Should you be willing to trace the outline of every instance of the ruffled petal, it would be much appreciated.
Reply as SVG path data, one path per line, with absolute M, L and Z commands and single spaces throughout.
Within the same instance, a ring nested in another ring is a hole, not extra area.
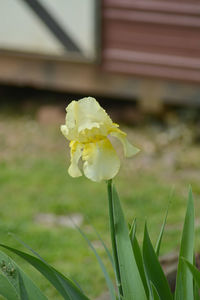
M 101 124 L 110 125 L 112 124 L 112 121 L 106 112 L 99 104 L 96 100 L 96 99 L 91 97 L 87 97 L 82 99 L 78 101 L 79 110 L 78 121 L 79 128 L 78 129 L 79 132 L 85 129 L 92 129 L 93 127 L 100 128 Z
M 127 134 L 122 131 L 118 129 L 117 130 L 110 133 L 110 135 L 115 137 L 119 139 L 123 146 L 124 154 L 126 157 L 130 157 L 136 154 L 141 150 L 131 144 L 127 139 L 126 135 Z
M 84 147 L 80 143 L 73 141 L 70 142 L 71 154 L 71 163 L 68 169 L 68 172 L 70 176 L 74 177 L 78 177 L 82 176 L 82 174 L 78 166 L 78 163 L 80 158 L 82 154 L 82 148 Z
M 68 140 L 77 140 L 78 136 L 77 126 L 76 122 L 77 116 L 77 101 L 73 101 L 67 106 L 66 110 L 67 114 L 66 113 L 65 125 L 62 126 L 65 126 L 65 129 L 64 129 L 61 125 L 61 131 Z M 65 130 L 63 131 L 62 131 L 63 129 Z
M 110 141 L 106 138 L 95 143 L 90 143 L 85 145 L 82 156 L 83 160 L 84 160 L 83 169 L 85 176 L 90 179 L 97 182 L 104 180 L 108 180 L 112 178 L 118 173 L 120 165 L 120 161 L 115 150 L 112 145 Z
M 68 130 L 67 135 L 68 140 L 78 140 L 82 142 L 88 142 L 87 134 L 90 130 L 90 136 L 89 138 L 94 136 L 97 134 L 103 136 L 107 136 L 108 131 L 112 125 L 112 121 L 106 112 L 99 104 L 95 99 L 91 97 L 87 97 L 79 100 L 80 101 L 72 101 L 66 109 L 67 113 L 66 118 L 66 126 Z

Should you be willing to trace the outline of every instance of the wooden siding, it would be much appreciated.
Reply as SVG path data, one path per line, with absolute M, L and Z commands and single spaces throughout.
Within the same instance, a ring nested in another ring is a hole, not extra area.
M 149 77 L 158 77 L 164 79 L 171 79 L 199 83 L 200 81 L 200 1 L 191 0 L 193 1 L 179 0 L 172 1 L 166 0 L 155 1 L 147 0 L 102 0 L 102 70 L 133 75 Z

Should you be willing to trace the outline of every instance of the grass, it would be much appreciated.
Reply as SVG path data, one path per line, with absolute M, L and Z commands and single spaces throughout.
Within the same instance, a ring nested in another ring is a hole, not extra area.
M 83 177 L 76 179 L 70 178 L 67 172 L 69 157 L 66 140 L 61 136 L 58 124 L 50 125 L 41 124 L 33 119 L 26 117 L 15 117 L 0 115 L 0 233 L 2 243 L 25 250 L 7 232 L 13 232 L 34 249 L 51 264 L 59 270 L 77 281 L 92 300 L 106 290 L 105 281 L 94 256 L 78 232 L 72 228 L 38 223 L 35 217 L 40 213 L 49 213 L 57 215 L 70 215 L 74 213 L 79 213 L 83 215 L 84 220 L 81 227 L 94 244 L 111 272 L 110 266 L 103 250 L 98 241 L 91 224 L 96 228 L 106 243 L 110 248 L 106 187 L 105 183 L 94 183 Z M 139 240 L 142 239 L 144 221 L 147 220 L 152 239 L 155 244 L 170 197 L 172 199 L 161 254 L 178 250 L 181 228 L 186 207 L 188 185 L 192 185 L 195 196 L 195 202 L 198 222 L 200 205 L 196 195 L 200 193 L 199 180 L 199 171 L 200 161 L 198 145 L 193 144 L 192 139 L 187 136 L 192 135 L 193 129 L 185 126 L 182 132 L 173 139 L 169 138 L 171 128 L 157 128 L 149 126 L 144 127 L 127 130 L 131 141 L 142 149 L 141 154 L 130 160 L 122 160 L 122 166 L 119 174 L 115 180 L 128 222 L 137 217 Z M 60 299 L 55 290 L 35 271 L 21 260 L 15 257 L 17 261 L 32 277 L 50 299 Z M 199 226 L 197 221 L 197 232 L 199 232 Z M 200 245 L 197 240 L 197 250 Z

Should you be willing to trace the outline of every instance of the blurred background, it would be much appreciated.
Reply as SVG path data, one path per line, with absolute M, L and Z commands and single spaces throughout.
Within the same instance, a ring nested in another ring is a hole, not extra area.
M 128 133 L 129 140 L 142 150 L 138 156 L 128 160 L 123 158 L 121 146 L 115 143 L 122 161 L 121 171 L 115 179 L 128 222 L 137 217 L 139 241 L 142 239 L 144 222 L 147 220 L 153 243 L 157 239 L 169 200 L 171 200 L 168 219 L 161 254 L 176 256 L 180 242 L 180 236 L 186 205 L 188 188 L 191 183 L 195 199 L 196 211 L 196 229 L 198 234 L 200 225 L 199 204 L 200 183 L 200 10 L 200 5 L 198 0 L 167 1 L 157 0 L 67 0 L 1 0 L 0 7 L 0 230 L 1 242 L 23 249 L 7 232 L 15 233 L 55 267 L 80 283 L 84 291 L 93 299 L 103 294 L 106 289 L 104 278 L 94 256 L 83 239 L 71 223 L 71 218 L 82 228 L 98 251 L 113 276 L 111 268 L 93 227 L 94 226 L 110 249 L 106 188 L 105 183 L 94 183 L 83 177 L 76 179 L 70 178 L 67 172 L 69 161 L 68 143 L 60 133 L 60 125 L 64 123 L 65 109 L 69 102 L 88 96 L 94 96 L 121 127 Z M 31 275 L 50 299 L 60 299 L 53 288 L 32 269 L 21 261 L 15 258 Z M 196 252 L 200 250 L 200 244 L 197 239 Z

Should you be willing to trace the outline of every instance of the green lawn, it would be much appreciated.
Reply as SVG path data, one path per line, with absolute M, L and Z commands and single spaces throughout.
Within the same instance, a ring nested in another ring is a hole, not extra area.
M 43 125 L 27 117 L 15 117 L 0 115 L 0 228 L 1 242 L 23 249 L 7 232 L 13 232 L 34 249 L 51 264 L 59 270 L 79 282 L 85 292 L 93 299 L 107 289 L 104 278 L 93 254 L 76 229 L 66 227 L 37 223 L 36 218 L 39 213 L 49 213 L 57 215 L 69 215 L 78 213 L 83 216 L 83 223 L 81 227 L 96 247 L 111 272 L 107 258 L 95 234 L 91 224 L 95 227 L 110 248 L 106 187 L 105 183 L 94 183 L 83 177 L 76 179 L 70 178 L 67 172 L 69 159 L 68 146 L 57 125 Z M 139 128 L 131 128 L 125 129 L 129 134 L 131 141 L 141 148 L 141 152 L 137 157 L 128 160 L 122 159 L 122 166 L 120 172 L 115 181 L 127 217 L 127 221 L 131 222 L 133 218 L 137 217 L 139 240 L 142 236 L 144 221 L 147 220 L 153 242 L 156 241 L 169 199 L 172 198 L 161 254 L 178 250 L 181 228 L 186 205 L 188 185 L 192 185 L 195 196 L 197 226 L 197 234 L 199 230 L 199 222 L 200 164 L 199 145 L 193 144 L 192 135 L 193 129 L 187 126 L 183 127 L 179 134 L 172 138 L 170 134 L 173 128 L 164 129 L 146 125 Z M 45 280 L 35 271 L 21 260 L 15 257 L 18 263 L 25 268 L 50 299 L 61 299 Z M 121 155 L 120 145 L 116 144 L 119 149 L 119 155 Z M 198 239 L 196 248 L 200 246 Z

